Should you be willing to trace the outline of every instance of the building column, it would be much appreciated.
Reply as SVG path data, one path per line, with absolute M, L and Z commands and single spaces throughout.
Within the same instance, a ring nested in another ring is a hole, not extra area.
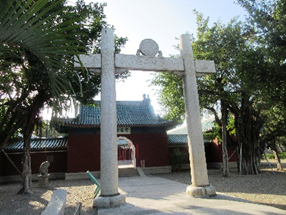
M 100 128 L 101 146 L 101 167 L 100 171 L 101 185 L 101 195 L 95 198 L 93 203 L 93 207 L 98 208 L 106 208 L 118 206 L 126 203 L 125 196 L 118 194 L 118 167 L 117 152 L 117 124 L 116 101 L 115 76 L 114 49 L 114 36 L 112 28 L 105 28 L 102 30 L 101 53 L 101 58 L 102 64 L 101 71 L 101 124 Z
M 183 79 L 185 104 L 186 116 L 187 127 L 188 133 L 188 142 L 191 176 L 192 184 L 187 187 L 187 193 L 194 197 L 201 197 L 212 196 L 216 195 L 215 189 L 209 184 L 207 172 L 206 161 L 203 136 L 202 132 L 200 114 L 200 110 L 196 78 L 195 64 L 191 44 L 190 35 L 185 34 L 180 36 L 180 46 L 181 56 L 183 59 L 185 71 Z

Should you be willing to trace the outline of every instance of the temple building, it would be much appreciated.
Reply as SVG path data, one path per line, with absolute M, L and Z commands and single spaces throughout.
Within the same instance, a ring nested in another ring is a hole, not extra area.
M 167 121 L 156 115 L 150 103 L 150 99 L 144 96 L 143 101 L 116 101 L 117 111 L 118 161 L 130 160 L 133 167 L 143 167 L 147 170 L 154 171 L 169 171 L 170 162 L 169 157 L 167 130 L 175 127 L 179 123 L 172 121 Z M 56 129 L 61 133 L 66 133 L 68 137 L 67 164 L 67 174 L 72 173 L 86 172 L 87 170 L 94 171 L 100 171 L 100 101 L 96 101 L 93 106 L 80 106 L 79 114 L 76 118 L 67 120 L 63 119 L 57 120 Z

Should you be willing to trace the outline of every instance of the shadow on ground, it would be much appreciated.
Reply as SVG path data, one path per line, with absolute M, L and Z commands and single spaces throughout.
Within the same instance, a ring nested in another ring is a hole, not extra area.
M 286 210 L 286 189 L 284 189 L 286 186 L 286 171 L 278 172 L 274 170 L 274 174 L 267 164 L 263 162 L 261 174 L 257 175 L 239 175 L 236 169 L 231 169 L 229 177 L 222 177 L 220 170 L 208 170 L 209 180 L 210 184 L 214 186 L 217 192 L 224 193 L 233 196 L 237 198 L 244 199 L 252 202 L 257 203 L 263 204 L 281 209 Z M 168 174 L 156 174 L 156 176 L 186 184 L 187 185 L 191 184 L 191 179 L 189 171 L 184 171 L 180 172 L 175 172 Z M 275 167 L 273 163 L 272 162 L 272 166 Z

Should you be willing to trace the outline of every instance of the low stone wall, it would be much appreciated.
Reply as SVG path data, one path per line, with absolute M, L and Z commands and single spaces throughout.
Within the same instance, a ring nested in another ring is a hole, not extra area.
M 48 204 L 46 208 L 42 214 L 40 215 L 64 215 L 66 202 L 67 191 L 63 189 L 58 189 L 53 192 L 51 199 Z

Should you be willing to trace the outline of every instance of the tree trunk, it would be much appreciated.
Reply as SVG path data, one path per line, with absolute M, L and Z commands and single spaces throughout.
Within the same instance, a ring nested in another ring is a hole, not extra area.
M 242 174 L 260 174 L 260 158 L 261 160 L 260 146 L 258 141 L 260 130 L 262 125 L 262 121 L 260 121 L 259 114 L 252 109 L 251 103 L 246 95 L 242 100 L 241 107 L 239 111 L 236 115 L 236 127 L 237 139 L 239 144 L 242 148 L 242 154 L 241 152 L 242 160 L 241 164 L 242 168 Z
M 31 173 L 32 175 L 31 166 L 31 162 L 30 149 L 31 151 L 30 141 L 34 128 L 36 115 L 32 112 L 31 114 L 30 110 L 26 115 L 25 122 L 23 128 L 23 134 L 24 144 L 23 148 L 22 167 L 23 165 L 22 174 L 22 185 L 23 187 L 19 190 L 18 194 L 31 194 L 32 192 L 31 187 L 32 189 L 32 182 Z M 35 107 L 32 109 L 35 110 Z M 33 104 L 32 107 L 34 106 Z
M 275 159 L 277 167 L 277 171 L 282 171 L 283 169 L 283 167 L 282 167 L 279 155 L 278 148 L 279 150 L 278 145 L 275 144 L 275 139 L 274 137 L 274 142 L 268 145 L 271 149 L 273 152 Z
M 254 131 L 251 128 L 251 124 L 250 122 L 246 122 L 244 123 L 240 123 L 240 124 L 237 130 L 238 135 L 237 135 L 239 143 L 242 148 L 241 152 L 242 160 L 240 166 L 241 164 L 241 173 L 244 174 L 256 174 L 260 173 L 260 150 L 258 142 L 254 137 L 252 132 Z
M 280 143 L 278 143 L 277 146 L 279 149 L 279 153 L 283 153 L 283 150 Z
M 30 137 L 28 141 L 28 139 L 24 139 L 24 144 L 22 162 L 22 167 L 23 165 L 22 174 L 22 187 L 19 191 L 18 193 L 21 194 L 31 194 L 32 192 L 31 188 L 32 188 L 31 168 L 31 164 L 30 147 Z
M 275 159 L 277 167 L 277 171 L 282 171 L 283 169 L 282 165 L 281 164 L 280 158 L 278 153 L 277 150 L 272 150 L 275 157 Z
M 227 110 L 226 103 L 222 100 L 221 101 L 222 109 L 221 107 L 222 118 L 222 145 L 223 161 L 222 176 L 224 177 L 228 177 L 229 173 L 228 157 L 227 142 L 227 132 L 226 128 L 227 122 Z
M 43 91 L 39 91 L 39 94 L 34 98 L 33 102 L 28 109 L 24 114 L 25 118 L 25 121 L 22 129 L 23 131 L 24 145 L 23 149 L 22 166 L 23 166 L 22 173 L 22 185 L 23 187 L 19 190 L 18 194 L 28 194 L 32 193 L 32 184 L 31 173 L 32 175 L 31 166 L 31 159 L 30 152 L 31 148 L 30 143 L 31 137 L 34 129 L 36 118 L 41 108 L 43 107 L 45 99 L 45 92 Z
M 242 173 L 242 143 L 240 144 L 239 153 L 239 172 L 241 176 Z

